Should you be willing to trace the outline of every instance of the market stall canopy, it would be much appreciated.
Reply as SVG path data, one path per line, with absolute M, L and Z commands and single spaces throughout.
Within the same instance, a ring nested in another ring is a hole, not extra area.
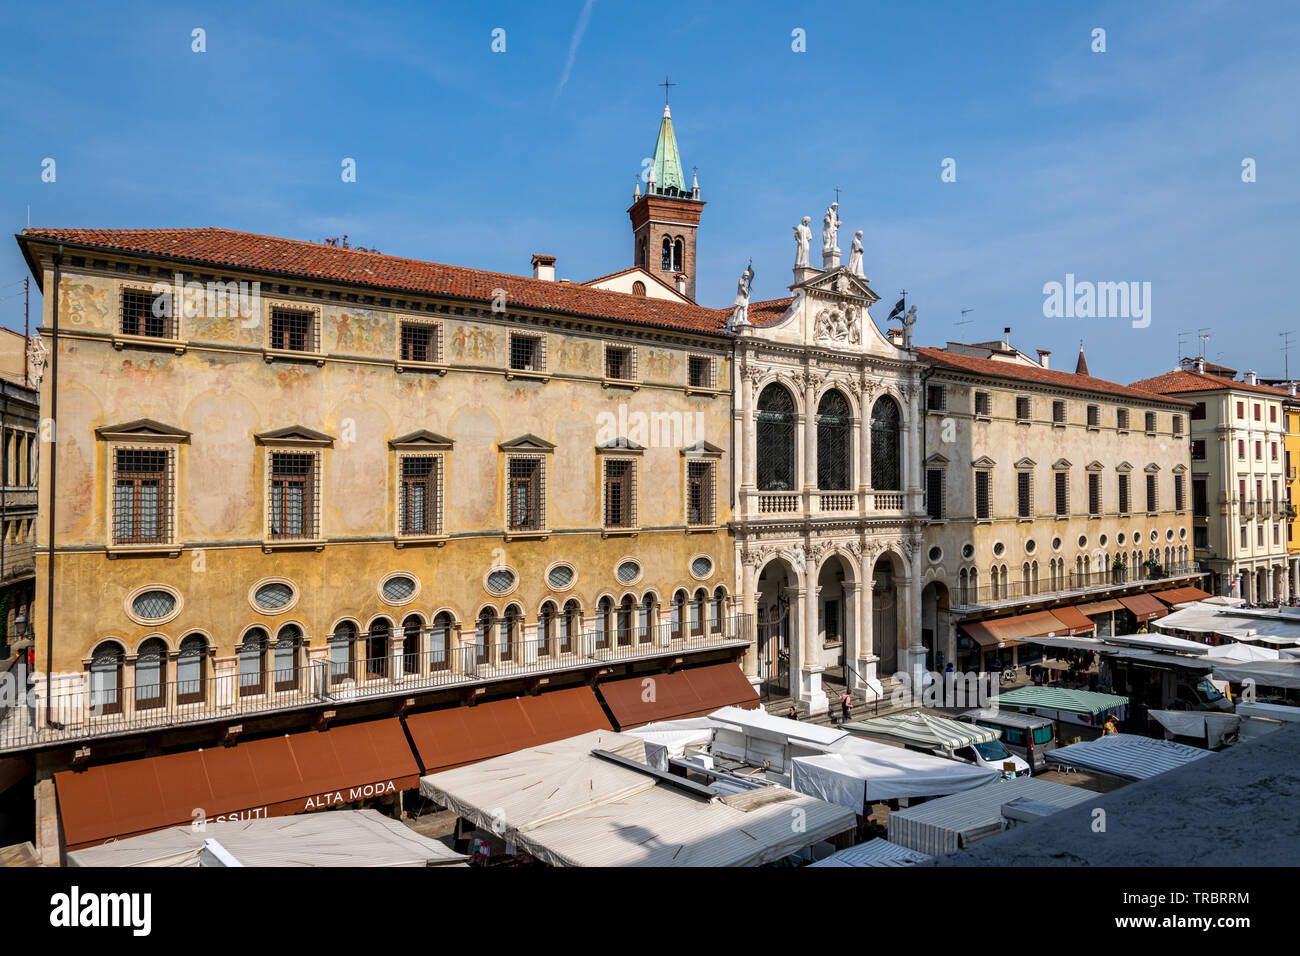
M 1181 607 L 1158 621 L 1155 626 L 1163 630 L 1181 630 L 1195 633 L 1220 635 L 1247 642 L 1263 642 L 1281 646 L 1300 644 L 1300 622 L 1292 615 L 1263 611 L 1259 612 L 1205 601 Z
M 1149 634 L 1111 635 L 1102 639 L 1105 644 L 1114 645 L 1121 645 L 1160 651 L 1172 651 L 1180 653 L 1200 655 L 1206 654 L 1210 646 L 1203 642 L 1159 633 Z
M 1044 637 L 1027 638 L 1025 642 L 1052 648 L 1086 651 L 1096 651 L 1106 647 L 1101 640 L 1090 637 Z
M 793 789 L 862 813 L 866 804 L 901 798 L 940 796 L 984 785 L 1001 778 L 1000 771 L 871 741 L 855 736 L 849 736 L 832 745 L 832 752 L 821 755 L 797 757 L 791 761 L 791 785 Z
M 880 838 L 876 838 L 833 854 L 811 865 L 815 867 L 894 867 L 907 866 L 933 859 L 929 855 L 917 852 Z
M 1210 756 L 1210 751 L 1192 747 L 1174 742 L 1121 733 L 1108 735 L 1048 751 L 1045 758 L 1048 764 L 1096 772 L 1131 780 L 1143 780 Z
M 463 864 L 469 858 L 372 809 L 287 817 L 208 823 L 201 831 L 188 824 L 68 853 L 69 865 L 79 867 L 185 866 L 304 867 L 419 867 Z
M 1194 655 L 1163 654 L 1151 649 L 1107 645 L 1102 651 L 1105 656 L 1127 660 L 1139 665 L 1182 668 L 1190 670 L 1209 671 L 1215 668 L 1215 661 L 1204 655 Z
M 657 722 L 624 732 L 644 740 L 646 757 L 648 765 L 667 771 L 669 759 L 682 757 L 688 747 L 708 744 L 712 738 L 714 729 L 725 725 L 708 717 L 699 717 L 670 721 Z
M 420 785 L 421 793 L 547 864 L 562 866 L 757 866 L 779 860 L 805 847 L 853 829 L 857 820 L 851 811 L 773 784 L 728 796 L 701 797 L 698 786 L 644 766 L 644 740 L 625 734 L 597 731 L 424 777 Z M 798 818 L 803 825 L 792 828 L 790 820 Z
M 1097 716 L 1120 707 L 1126 706 L 1129 702 L 1128 697 L 1098 692 L 1065 688 L 1025 686 L 997 695 L 990 700 L 990 707 L 1031 708 L 1084 715 Z
M 1239 732 L 1242 719 L 1240 715 L 1207 711 L 1189 711 L 1149 710 L 1149 716 L 1174 735 L 1192 737 L 1204 739 L 1208 748 L 1213 749 L 1223 745 L 1226 739 Z
M 1094 615 L 1125 610 L 1124 606 L 1117 601 L 1112 599 L 1105 600 L 1078 605 L 1078 610 L 1085 615 Z
M 612 715 L 616 726 L 621 730 L 659 721 L 707 715 L 719 708 L 733 705 L 746 708 L 758 708 L 760 704 L 756 691 L 737 663 L 722 663 L 666 673 L 642 675 L 630 678 L 603 682 L 595 688 Z M 654 693 L 649 695 L 646 690 L 652 686 Z
M 1170 606 L 1202 601 L 1212 597 L 1210 593 L 1196 587 L 1189 586 L 1162 591 L 1154 592 L 1154 596 Z
M 1214 679 L 1240 684 L 1252 680 L 1256 686 L 1287 690 L 1300 689 L 1300 661 L 1294 660 L 1262 661 L 1249 664 L 1216 664 L 1213 670 Z
M 1300 707 L 1259 702 L 1249 703 L 1237 703 L 1236 712 L 1241 715 L 1265 718 L 1288 722 L 1300 722 Z
M 1210 659 L 1243 662 L 1266 660 L 1281 660 L 1280 652 L 1274 648 L 1260 647 L 1237 642 L 1210 647 L 1204 656 Z
M 1040 611 L 1010 617 L 974 622 L 964 622 L 959 625 L 965 633 L 983 647 L 1012 647 L 1030 638 L 1053 634 L 1068 634 L 1068 627 L 1050 612 Z
M 591 688 L 584 686 L 525 696 L 407 715 L 406 726 L 416 746 L 425 773 L 454 767 L 597 729 L 610 730 L 610 723 Z
M 1137 594 L 1129 596 L 1118 597 L 1119 602 L 1126 608 L 1133 613 L 1139 623 L 1149 621 L 1166 615 L 1168 611 L 1167 606 L 1149 594 Z
M 1070 606 L 1050 609 L 1050 613 L 1060 621 L 1067 635 L 1079 635 L 1093 633 L 1096 627 L 1095 623 L 1088 618 L 1080 609 Z
M 235 743 L 237 744 L 97 765 L 55 774 L 55 784 L 67 848 L 76 849 L 108 840 L 194 822 L 194 810 L 200 807 L 209 821 L 264 818 L 305 812 L 389 794 L 416 786 L 419 770 L 398 718 L 388 718 Z
M 934 749 L 941 748 L 952 750 L 998 739 L 998 732 L 992 729 L 920 711 L 886 716 L 859 722 L 842 723 L 839 727 L 854 732 L 887 737 L 918 746 Z
M 1062 809 L 1097 798 L 1097 793 L 1082 788 L 1026 777 L 1017 777 L 926 802 L 919 806 L 890 813 L 887 823 L 889 841 L 919 852 L 935 855 L 952 852 L 999 832 L 1004 828 L 1003 807 L 1023 797 Z

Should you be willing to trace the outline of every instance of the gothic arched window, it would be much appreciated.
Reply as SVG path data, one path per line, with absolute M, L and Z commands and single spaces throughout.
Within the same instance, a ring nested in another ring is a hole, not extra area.
M 679 237 L 673 242 L 672 268 L 674 272 L 681 272 L 683 268 L 683 240 Z
M 833 390 L 826 393 L 819 404 L 817 415 L 817 460 L 818 488 L 822 490 L 847 490 L 850 486 L 851 410 L 847 400 L 840 392 Z
M 890 396 L 882 396 L 873 406 L 871 420 L 871 473 L 872 487 L 877 490 L 890 491 L 901 490 L 901 414 L 898 404 Z
M 789 392 L 778 384 L 769 384 L 760 395 L 757 403 L 756 446 L 757 485 L 760 491 L 789 491 L 794 489 L 795 455 L 795 403 Z
M 662 243 L 661 271 L 670 271 L 672 268 L 672 246 L 670 238 L 665 236 Z

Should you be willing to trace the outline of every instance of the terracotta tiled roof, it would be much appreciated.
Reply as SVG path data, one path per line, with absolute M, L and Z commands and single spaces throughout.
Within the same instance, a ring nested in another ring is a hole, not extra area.
M 1176 369 L 1162 375 L 1146 379 L 1133 383 L 1133 387 L 1166 394 L 1223 390 L 1229 389 L 1262 393 L 1283 397 L 1291 397 L 1287 389 L 1263 385 L 1253 385 L 1219 376 L 1182 369 Z
M 1043 385 L 1086 391 L 1143 402 L 1159 402 L 1181 404 L 1192 404 L 1143 388 L 1123 385 L 1094 377 L 1005 361 L 958 354 L 931 347 L 921 347 L 917 350 L 923 359 L 937 367 L 1011 380 L 1031 382 Z
M 31 240 L 55 241 L 74 246 L 162 257 L 185 263 L 246 270 L 302 279 L 339 282 L 381 290 L 443 296 L 490 303 L 499 288 L 511 306 L 710 334 L 721 334 L 731 309 L 709 309 L 694 304 L 636 296 L 569 283 L 555 282 L 300 241 L 210 227 L 186 229 L 101 229 L 45 228 L 25 229 L 18 240 L 24 245 Z
M 793 301 L 793 297 L 749 303 L 747 314 L 748 320 L 753 326 L 767 327 L 775 324 L 787 310 Z M 729 316 L 731 310 L 726 310 Z
M 585 286 L 592 286 L 597 283 L 633 272 L 638 272 L 645 275 L 666 289 L 683 298 L 682 294 L 677 292 L 676 289 L 644 267 L 632 266 L 585 281 L 581 284 Z

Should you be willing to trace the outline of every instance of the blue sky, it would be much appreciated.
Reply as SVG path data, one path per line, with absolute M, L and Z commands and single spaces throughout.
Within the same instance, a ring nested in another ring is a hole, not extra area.
M 1170 369 L 1178 356 L 1178 332 L 1211 326 L 1207 357 L 1264 375 L 1283 374 L 1280 331 L 1300 329 L 1293 288 L 1300 245 L 1300 11 L 1295 4 L 1243 2 L 730 4 L 666 5 L 557 0 L 546 4 L 46 4 L 10 8 L 0 46 L 0 212 L 10 233 L 32 225 L 98 227 L 221 226 L 309 240 L 341 235 L 385 252 L 523 274 L 534 250 L 557 255 L 559 276 L 579 281 L 632 264 L 628 206 L 642 158 L 652 153 L 667 72 L 683 165 L 698 167 L 703 196 L 698 301 L 729 306 L 738 274 L 752 256 L 757 299 L 785 295 L 794 254 L 791 226 L 805 214 L 817 222 L 840 186 L 844 249 L 853 230 L 864 229 L 866 273 L 880 297 L 879 323 L 904 286 L 919 315 L 918 341 L 994 339 L 1009 324 L 1014 345 L 1054 349 L 1054 364 L 1071 368 L 1081 338 L 1094 374 L 1125 382 Z M 1125 319 L 1044 319 L 1044 282 L 1081 279 L 1152 283 L 1152 325 L 1137 330 Z M 0 248 L 0 323 L 21 328 L 23 260 L 10 239 Z M 343 157 L 357 160 L 357 182 L 340 181 Z M 40 182 L 43 158 L 57 160 L 57 182 Z M 192 29 L 206 30 L 207 53 L 191 53 Z M 1256 160 L 1257 182 L 1241 182 L 1242 158 Z M 1106 53 L 1092 53 L 1092 30 L 1106 29 Z M 941 162 L 956 160 L 957 181 L 941 182 Z M 791 51 L 793 29 L 806 30 L 806 53 Z M 506 52 L 491 52 L 493 29 L 506 30 Z M 1300 375 L 1300 334 L 1290 368 Z

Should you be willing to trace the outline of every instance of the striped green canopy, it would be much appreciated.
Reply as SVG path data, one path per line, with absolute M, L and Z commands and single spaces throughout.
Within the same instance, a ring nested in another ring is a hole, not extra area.
M 886 716 L 859 722 L 851 722 L 840 725 L 843 729 L 871 735 L 888 737 L 921 747 L 954 749 L 998 739 L 998 731 L 919 711 Z
M 1025 686 L 990 698 L 990 707 L 1000 707 L 1031 708 L 1095 716 L 1128 704 L 1130 700 L 1124 696 L 1075 689 Z

